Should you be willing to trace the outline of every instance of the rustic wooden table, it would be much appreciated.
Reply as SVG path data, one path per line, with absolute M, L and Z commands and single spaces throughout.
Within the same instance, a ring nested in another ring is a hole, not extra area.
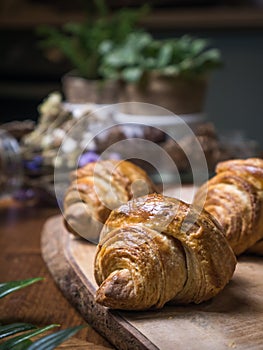
M 32 323 L 40 326 L 55 323 L 61 324 L 61 329 L 86 323 L 78 312 L 69 304 L 55 284 L 45 265 L 41 255 L 40 244 L 40 235 L 43 225 L 47 219 L 49 217 L 59 213 L 59 209 L 55 208 L 35 206 L 27 206 L 15 203 L 10 200 L 0 201 L 0 245 L 1 249 L 0 260 L 0 281 L 3 282 L 41 276 L 45 278 L 45 280 L 9 295 L 0 301 L 0 322 L 3 323 L 19 322 L 23 321 Z M 72 339 L 60 346 L 60 348 L 67 349 L 85 349 L 100 350 L 112 349 L 111 345 L 88 325 Z

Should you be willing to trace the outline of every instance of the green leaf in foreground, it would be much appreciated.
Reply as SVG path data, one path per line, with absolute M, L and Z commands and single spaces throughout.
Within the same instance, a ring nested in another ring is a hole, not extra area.
M 17 290 L 19 290 L 23 288 L 39 281 L 43 280 L 43 278 L 41 277 L 36 277 L 38 278 L 34 278 L 18 281 L 14 281 L 3 283 L 0 284 L 0 298 L 2 298 L 7 295 Z
M 18 336 L 12 338 L 0 344 L 0 350 L 11 350 L 15 349 L 14 347 L 23 342 L 33 337 L 42 333 L 55 327 L 57 327 L 60 325 L 54 324 L 47 326 L 28 332 L 25 334 Z
M 80 325 L 80 326 L 73 327 L 62 330 L 59 331 L 43 337 L 32 344 L 28 349 L 29 350 L 51 350 L 53 349 L 72 336 L 85 326 L 84 325 Z
M 15 323 L 11 324 L 0 326 L 0 339 L 22 332 L 29 330 L 36 329 L 37 327 L 31 324 L 25 323 Z
M 27 350 L 28 348 L 32 343 L 32 341 L 28 339 L 24 341 L 22 341 L 22 342 L 18 344 L 13 347 L 12 346 L 12 350 Z

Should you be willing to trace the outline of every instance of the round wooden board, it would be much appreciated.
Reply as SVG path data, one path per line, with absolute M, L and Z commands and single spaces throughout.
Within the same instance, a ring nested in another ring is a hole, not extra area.
M 66 297 L 78 310 L 87 322 L 105 337 L 118 349 L 162 349 L 167 350 L 184 349 L 199 350 L 254 349 L 263 349 L 263 280 L 262 275 L 263 261 L 260 257 L 244 256 L 240 258 L 233 278 L 223 291 L 210 301 L 198 305 L 178 306 L 166 306 L 162 309 L 157 311 L 151 310 L 143 312 L 132 312 L 112 311 L 97 304 L 94 299 L 94 294 L 97 287 L 93 274 L 93 263 L 96 246 L 73 236 L 66 231 L 63 225 L 62 217 L 58 216 L 48 220 L 42 232 L 42 253 L 45 261 L 56 282 Z

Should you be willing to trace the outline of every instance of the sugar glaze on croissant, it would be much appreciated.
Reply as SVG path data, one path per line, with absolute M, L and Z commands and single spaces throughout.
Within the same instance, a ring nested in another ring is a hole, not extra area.
M 255 247 L 252 247 L 256 242 L 263 238 L 263 159 L 251 158 L 244 160 L 231 160 L 219 163 L 216 169 L 216 175 L 206 183 L 200 187 L 196 194 L 194 201 L 195 204 L 204 203 L 204 208 L 214 216 L 223 227 L 227 238 L 236 255 L 238 255 L 249 249 L 255 252 L 260 253 L 263 246 L 262 242 Z
M 85 166 L 76 170 L 72 175 L 72 181 L 65 196 L 64 203 L 64 210 L 65 224 L 68 230 L 74 234 L 79 235 L 97 243 L 101 229 L 112 209 L 126 202 L 132 198 L 154 192 L 155 186 L 145 172 L 145 171 L 128 161 L 107 160 L 101 161 L 89 163 Z
M 150 194 L 150 195 L 131 200 L 117 209 L 112 211 L 101 233 L 101 240 L 97 247 L 94 268 L 95 278 L 99 286 L 96 295 L 96 302 L 113 309 L 142 310 L 150 308 L 161 308 L 167 302 L 183 304 L 192 302 L 197 303 L 210 299 L 223 289 L 232 277 L 236 263 L 235 257 L 220 227 L 210 214 L 204 211 L 198 212 L 187 204 L 179 200 L 158 194 Z

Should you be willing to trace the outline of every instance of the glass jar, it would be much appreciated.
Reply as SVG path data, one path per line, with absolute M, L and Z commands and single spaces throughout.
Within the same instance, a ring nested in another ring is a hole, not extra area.
M 204 114 L 199 113 L 178 116 L 162 107 L 146 103 L 132 102 L 121 103 L 121 104 L 105 106 L 97 109 L 79 119 L 67 133 L 62 143 L 56 158 L 57 179 L 63 179 L 68 172 L 96 159 L 124 159 L 132 161 L 145 170 L 155 183 L 172 184 L 183 181 L 203 183 L 207 179 L 208 169 L 212 168 L 217 161 L 218 147 L 216 135 L 212 125 L 206 122 Z

